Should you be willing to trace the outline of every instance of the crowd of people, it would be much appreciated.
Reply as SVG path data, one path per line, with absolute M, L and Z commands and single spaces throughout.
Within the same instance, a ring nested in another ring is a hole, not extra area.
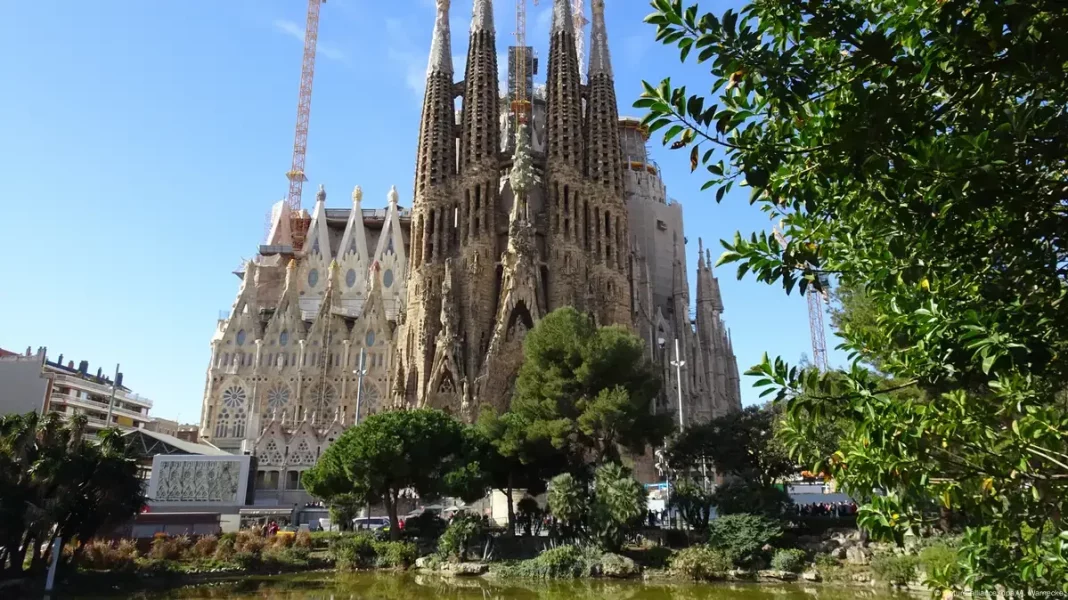
M 799 516 L 849 517 L 855 515 L 857 511 L 857 506 L 855 502 L 841 502 L 836 502 L 801 504 L 794 505 Z

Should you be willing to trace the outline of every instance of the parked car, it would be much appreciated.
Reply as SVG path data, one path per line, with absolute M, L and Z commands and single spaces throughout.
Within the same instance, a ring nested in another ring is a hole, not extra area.
M 362 530 L 377 531 L 381 529 L 388 529 L 390 523 L 388 517 L 366 517 L 353 519 L 353 527 L 357 530 Z

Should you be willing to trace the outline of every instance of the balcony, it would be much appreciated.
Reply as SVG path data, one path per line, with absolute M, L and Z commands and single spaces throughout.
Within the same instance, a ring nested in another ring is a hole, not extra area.
M 56 373 L 54 376 L 54 384 L 111 397 L 112 390 L 111 386 L 84 379 L 64 373 Z M 116 399 L 150 408 L 153 406 L 153 402 L 149 399 L 135 393 L 125 391 L 121 389 L 115 389 L 115 395 Z
M 50 399 L 51 404 L 61 404 L 105 412 L 108 410 L 108 403 L 86 398 L 81 398 L 68 394 L 52 392 Z M 136 421 L 145 422 L 149 421 L 149 416 L 136 411 L 125 409 L 118 405 L 118 397 L 116 403 L 111 412 L 115 415 L 128 417 Z

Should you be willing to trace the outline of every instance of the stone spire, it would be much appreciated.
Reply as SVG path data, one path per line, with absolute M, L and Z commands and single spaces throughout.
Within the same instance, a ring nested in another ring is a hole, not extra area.
M 453 107 L 453 71 L 449 25 L 449 0 L 437 0 L 437 15 L 434 29 L 428 66 L 417 154 L 415 189 L 416 202 L 429 191 L 429 187 L 442 184 L 451 179 L 455 172 L 454 116 Z
M 588 74 L 591 76 L 597 74 L 607 74 L 610 78 L 613 76 L 605 23 L 605 0 L 593 0 L 592 7 L 593 20 L 592 21 L 589 66 Z
M 590 60 L 588 78 L 589 92 L 587 106 L 586 170 L 592 182 L 606 188 L 621 197 L 623 185 L 623 171 L 619 132 L 619 119 L 604 16 L 605 6 L 604 0 L 593 0 L 592 10 L 593 16 L 591 32 Z
M 547 156 L 550 161 L 555 159 L 580 169 L 582 145 L 580 71 L 576 51 L 573 19 L 570 0 L 554 0 L 547 79 L 547 137 L 548 145 Z
M 500 145 L 498 74 L 495 32 L 493 26 L 492 0 L 475 0 L 474 3 L 466 68 L 461 137 L 461 172 L 467 173 L 495 166 Z

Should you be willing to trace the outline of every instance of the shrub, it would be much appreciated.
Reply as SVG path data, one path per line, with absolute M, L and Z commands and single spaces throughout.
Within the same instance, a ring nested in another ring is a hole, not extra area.
M 271 548 L 264 552 L 261 558 L 262 564 L 269 568 L 298 567 L 304 567 L 308 565 L 309 551 L 304 548 L 294 546 L 290 547 L 277 547 Z
M 313 541 L 309 532 L 307 531 L 298 531 L 293 538 L 293 545 L 299 548 L 307 549 L 311 549 L 313 545 Z
M 707 528 L 713 501 L 713 495 L 690 479 L 682 479 L 676 483 L 674 492 L 671 496 L 669 506 L 678 510 L 684 522 L 693 530 L 703 531 Z
M 375 547 L 375 541 L 371 536 L 364 534 L 357 534 L 339 539 L 332 544 L 331 553 L 335 561 L 336 569 L 350 571 L 362 568 L 368 568 L 374 565 L 376 556 Z
M 238 533 L 235 542 L 235 550 L 240 553 L 243 552 L 259 555 L 262 551 L 269 543 L 267 539 L 250 531 L 242 531 Z
M 652 546 L 636 550 L 625 551 L 624 554 L 633 559 L 644 567 L 648 568 L 659 569 L 667 568 L 675 552 L 668 547 L 664 546 Z
M 214 555 L 215 560 L 224 561 L 232 561 L 236 552 L 235 545 L 236 536 L 229 534 L 225 534 L 219 538 Z
M 446 529 L 448 525 L 446 521 L 436 514 L 429 511 L 426 511 L 414 517 L 407 519 L 404 524 L 404 531 L 407 536 L 433 540 L 439 538 Z
M 418 551 L 415 543 L 395 541 L 378 542 L 376 541 L 373 545 L 374 550 L 377 557 L 377 566 L 384 567 L 407 568 L 413 565 L 418 556 Z
M 918 561 L 927 575 L 928 579 L 938 583 L 938 587 L 947 587 L 961 583 L 961 571 L 957 549 L 945 544 L 937 544 L 920 550 Z
M 570 579 L 595 575 L 600 573 L 602 552 L 593 546 L 578 546 L 569 544 L 555 547 L 544 551 L 535 558 L 521 562 L 503 570 L 502 574 L 507 576 L 546 579 Z
M 719 517 L 711 521 L 709 527 L 709 542 L 712 548 L 723 550 L 736 566 L 751 568 L 757 567 L 765 561 L 763 547 L 776 541 L 782 534 L 782 530 L 778 522 L 765 517 L 747 514 L 737 514 Z
M 208 559 L 214 557 L 218 547 L 218 538 L 211 535 L 200 537 L 193 545 L 189 552 L 196 558 L 203 559 Z
M 295 537 L 294 535 L 277 534 L 267 539 L 267 545 L 272 548 L 287 548 L 294 545 Z
M 801 572 L 806 564 L 806 554 L 803 550 L 797 549 L 780 549 L 772 556 L 771 565 L 773 569 L 795 573 Z
M 591 508 L 591 527 L 594 537 L 602 548 L 611 552 L 617 551 L 621 548 L 627 533 L 640 526 L 646 515 L 646 493 L 641 484 L 635 480 L 627 469 L 615 463 L 608 463 L 598 468 L 595 474 L 594 487 L 595 491 Z
M 535 535 L 540 531 L 542 522 L 545 512 L 538 504 L 536 499 L 530 496 L 526 496 L 517 503 L 516 509 L 517 523 L 524 528 L 524 535 Z
M 453 519 L 438 540 L 438 552 L 448 558 L 461 561 L 466 560 L 467 547 L 471 540 L 481 533 L 481 523 L 474 515 L 458 514 Z
M 181 556 L 181 550 L 179 545 L 175 538 L 161 537 L 154 537 L 151 548 L 148 554 L 149 558 L 156 560 L 178 560 Z
M 721 550 L 714 549 L 706 545 L 696 545 L 678 551 L 672 558 L 670 564 L 671 570 L 696 581 L 707 580 L 723 576 L 732 567 L 732 562 L 729 556 Z
M 260 554 L 248 551 L 249 550 L 239 550 L 233 555 L 232 560 L 235 563 L 241 568 L 245 570 L 250 570 L 259 568 L 262 563 Z
M 757 514 L 772 518 L 780 518 L 792 504 L 789 494 L 780 488 L 774 486 L 766 487 L 761 486 L 754 482 L 734 478 L 726 481 L 717 487 L 710 500 L 716 507 L 718 515 L 723 516 L 737 514 Z
M 101 570 L 131 570 L 135 565 L 135 560 L 138 556 L 136 545 L 132 540 L 122 540 L 117 545 L 105 540 L 93 540 L 83 546 L 79 560 L 79 565 L 86 568 Z
M 588 512 L 589 499 L 583 486 L 571 474 L 565 473 L 555 477 L 550 481 L 547 499 L 549 512 L 562 524 L 564 537 L 574 537 L 582 528 L 582 523 Z
M 906 585 L 916 577 L 916 570 L 919 560 L 917 556 L 906 555 L 880 554 L 872 558 L 871 567 L 876 577 L 880 581 L 894 585 Z

